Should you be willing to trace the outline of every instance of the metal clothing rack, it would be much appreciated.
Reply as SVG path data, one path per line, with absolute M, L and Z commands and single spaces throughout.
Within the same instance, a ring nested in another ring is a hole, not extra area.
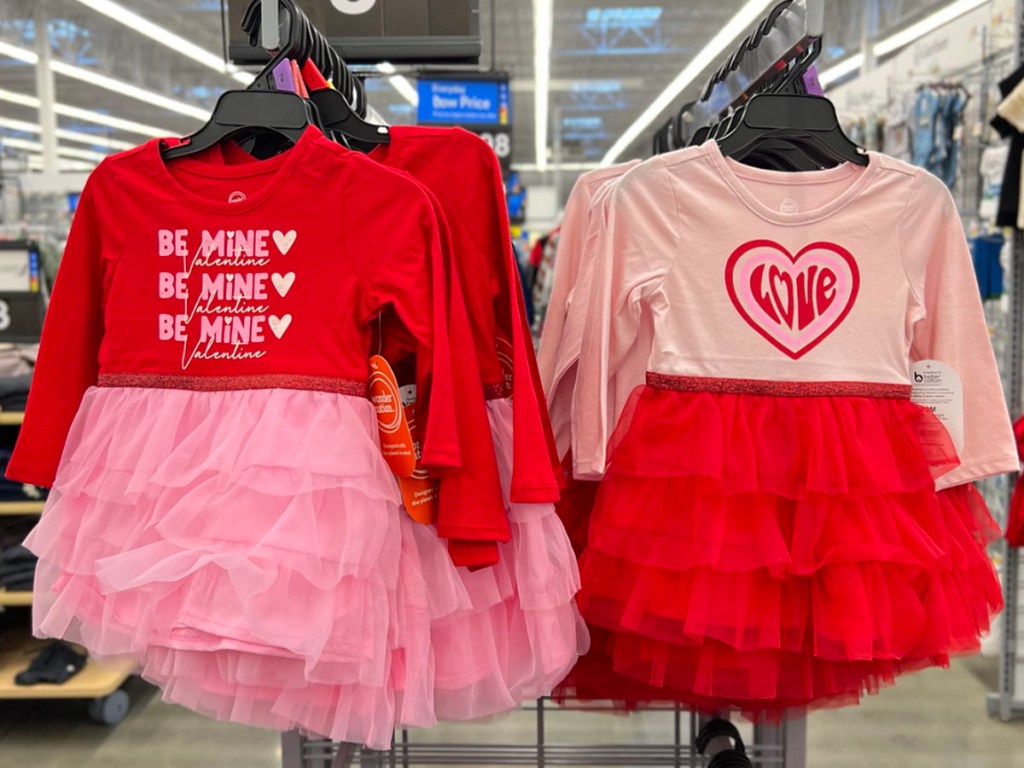
M 1005 721 L 1024 716 L 1024 671 L 1020 667 L 1018 653 L 1019 601 L 1022 593 L 1020 549 L 1010 547 L 1004 539 L 1001 545 L 1003 586 L 1005 608 L 1003 616 L 998 690 L 990 695 L 988 702 L 988 712 Z M 1007 374 L 1007 402 L 1011 414 L 1015 419 L 1020 415 L 1024 406 L 1024 233 L 1015 229 L 1010 270 L 1010 291 L 1009 354 Z M 1015 0 L 1015 65 L 1024 62 L 1024 0 Z M 1015 484 L 1010 483 L 1010 494 Z
M 305 737 L 294 731 L 282 735 L 282 768 L 345 768 L 356 765 L 377 768 L 406 768 L 431 765 L 452 766 L 569 766 L 587 767 L 608 766 L 672 766 L 676 768 L 705 768 L 710 760 L 694 748 L 694 739 L 705 719 L 676 707 L 660 708 L 672 721 L 672 738 L 659 742 L 631 743 L 565 743 L 552 738 L 551 730 L 570 712 L 591 712 L 595 729 L 599 727 L 601 717 L 613 717 L 611 709 L 601 710 L 589 705 L 585 708 L 555 705 L 544 697 L 508 717 L 531 717 L 531 742 L 506 743 L 486 738 L 487 731 L 496 723 L 460 724 L 459 728 L 468 736 L 477 731 L 480 741 L 444 742 L 421 740 L 416 733 L 405 730 L 396 733 L 394 747 L 384 752 L 365 749 L 355 745 Z M 755 768 L 806 768 L 806 719 L 787 720 L 776 726 L 764 724 L 754 725 L 745 752 Z
M 573 712 L 592 713 L 594 730 L 600 731 L 600 718 L 614 716 L 610 703 L 602 714 L 599 704 L 558 705 L 543 697 L 509 714 L 507 718 L 530 717 L 529 738 L 515 743 L 499 743 L 488 735 L 493 723 L 455 725 L 467 740 L 438 742 L 406 729 L 396 732 L 392 749 L 381 752 L 355 745 L 307 736 L 295 731 L 281 735 L 282 768 L 345 768 L 356 765 L 393 768 L 428 765 L 555 766 L 673 766 L 677 768 L 705 768 L 710 758 L 699 753 L 694 741 L 708 719 L 672 705 L 646 708 L 643 713 L 661 711 L 671 717 L 671 728 L 666 728 L 664 741 L 641 743 L 632 738 L 628 743 L 563 743 L 552 736 L 560 721 Z M 726 94 L 725 108 L 789 76 L 799 65 L 818 54 L 807 44 L 812 37 L 820 43 L 824 0 L 786 0 L 776 6 L 710 80 L 705 90 L 704 114 L 709 122 L 724 108 L 710 109 Z M 801 716 L 777 724 L 755 723 L 745 749 L 754 768 L 806 768 L 807 721 Z M 277 28 L 276 16 L 263 16 L 264 48 L 281 43 L 265 30 Z M 265 10 L 276 15 L 278 0 L 259 0 Z

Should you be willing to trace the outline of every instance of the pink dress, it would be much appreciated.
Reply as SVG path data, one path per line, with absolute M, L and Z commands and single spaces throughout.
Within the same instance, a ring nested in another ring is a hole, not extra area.
M 624 176 L 612 194 L 595 270 L 575 390 L 573 459 L 577 477 L 603 477 L 581 561 L 581 609 L 592 631 L 593 647 L 560 689 L 563 696 L 618 699 L 632 706 L 669 699 L 711 712 L 734 708 L 756 715 L 853 702 L 906 671 L 947 663 L 951 654 L 975 651 L 1002 597 L 985 546 L 998 531 L 970 481 L 1017 468 L 1016 452 L 963 231 L 954 204 L 942 183 L 918 169 L 874 153 L 867 168 L 849 165 L 812 173 L 779 173 L 740 166 L 711 143 L 649 160 Z M 940 417 L 911 399 L 912 384 L 934 380 L 951 391 L 962 387 L 962 413 L 936 404 Z M 625 407 L 616 404 L 615 391 L 626 380 L 636 389 Z

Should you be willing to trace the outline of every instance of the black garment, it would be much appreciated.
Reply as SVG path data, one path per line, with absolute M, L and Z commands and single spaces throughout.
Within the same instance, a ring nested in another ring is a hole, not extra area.
M 32 379 L 32 374 L 24 374 L 24 375 L 0 377 L 0 408 L 6 411 L 24 411 L 27 403 L 28 393 Z
M 32 661 L 27 669 L 17 674 L 15 678 L 15 683 L 20 686 L 28 686 L 44 683 L 62 684 L 82 670 L 86 663 L 86 656 L 80 654 L 64 643 L 57 641 L 46 646 Z
M 990 124 L 1002 137 L 1010 139 L 1009 153 L 1003 179 L 996 222 L 997 227 L 1017 227 L 1017 222 L 1021 191 L 1021 163 L 1024 156 L 1024 135 L 1005 119 L 996 114 Z M 1024 82 L 1024 64 L 999 83 L 1000 92 L 1003 98 L 1007 97 L 1020 83 Z
M 4 551 L 0 556 L 0 586 L 9 591 L 31 591 L 38 558 L 30 551 L 22 546 L 18 545 Z
M 0 501 L 42 501 L 48 497 L 48 490 L 33 485 L 20 483 L 6 478 L 6 469 L 12 454 L 12 449 L 6 445 L 0 444 Z

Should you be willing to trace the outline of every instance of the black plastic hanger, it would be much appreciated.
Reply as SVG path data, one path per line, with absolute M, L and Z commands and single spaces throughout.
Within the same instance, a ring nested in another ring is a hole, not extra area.
M 740 120 L 731 132 L 716 140 L 723 154 L 742 162 L 767 140 L 784 140 L 801 149 L 808 166 L 799 170 L 814 170 L 847 162 L 865 166 L 869 163 L 868 155 L 844 134 L 839 124 L 834 105 L 826 99 L 812 96 L 789 94 L 762 94 L 754 96 L 743 108 Z M 825 162 L 814 162 L 815 158 Z
M 165 147 L 161 150 L 162 157 L 169 160 L 197 154 L 243 132 L 261 131 L 274 133 L 294 144 L 310 125 L 316 125 L 314 109 L 307 101 L 294 94 L 286 92 L 241 90 L 225 92 L 220 96 L 208 123 L 177 146 Z
M 357 145 L 361 143 L 370 147 L 390 143 L 390 132 L 387 126 L 375 125 L 363 120 L 339 91 L 334 89 L 324 89 L 310 93 L 310 99 L 316 107 L 320 120 L 320 124 L 325 132 L 339 133 L 355 144 L 354 148 L 361 148 Z

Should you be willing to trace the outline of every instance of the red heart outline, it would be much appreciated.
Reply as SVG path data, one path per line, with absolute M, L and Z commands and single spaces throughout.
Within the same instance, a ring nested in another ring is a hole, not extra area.
M 853 256 L 844 248 L 833 243 L 825 241 L 814 242 L 801 249 L 795 256 L 777 242 L 765 238 L 748 242 L 738 247 L 731 255 L 726 265 L 725 274 L 726 289 L 734 306 L 746 323 L 774 346 L 793 360 L 797 360 L 822 342 L 842 323 L 851 311 L 859 292 L 860 282 L 859 270 Z M 850 294 L 845 307 L 828 328 L 803 347 L 794 351 L 789 349 L 752 318 L 741 303 L 734 287 L 734 273 L 737 262 L 747 253 L 757 248 L 770 248 L 783 254 L 795 265 L 802 256 L 813 250 L 827 250 L 841 257 L 847 264 L 850 270 L 852 279 Z

